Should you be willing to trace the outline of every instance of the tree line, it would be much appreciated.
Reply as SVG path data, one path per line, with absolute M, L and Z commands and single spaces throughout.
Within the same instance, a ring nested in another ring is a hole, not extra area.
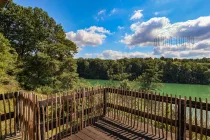
M 80 77 L 88 79 L 121 80 L 127 79 L 131 81 L 135 80 L 139 78 L 139 76 L 144 79 L 153 78 L 157 77 L 158 80 L 152 80 L 155 82 L 173 83 L 192 84 L 210 84 L 210 58 L 194 59 L 178 59 L 166 58 L 163 57 L 159 58 L 129 58 L 131 59 L 126 58 L 117 60 L 104 60 L 96 58 L 97 59 L 89 59 L 77 58 L 77 71 Z

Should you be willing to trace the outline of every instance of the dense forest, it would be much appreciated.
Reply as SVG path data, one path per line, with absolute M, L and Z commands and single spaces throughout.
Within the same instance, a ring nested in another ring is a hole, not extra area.
M 195 84 L 210 84 L 210 58 L 196 59 L 178 59 L 166 58 L 162 57 L 160 58 L 154 58 L 156 59 L 148 58 L 133 58 L 127 59 L 127 58 L 116 60 L 112 60 L 90 59 L 85 59 L 81 58 L 77 59 L 77 66 L 78 64 L 77 71 L 80 77 L 91 79 L 102 79 L 106 80 L 110 79 L 117 80 L 121 80 L 125 79 L 134 80 L 136 79 L 146 71 L 149 69 L 157 69 L 157 71 L 161 73 L 160 80 L 165 83 L 172 83 Z

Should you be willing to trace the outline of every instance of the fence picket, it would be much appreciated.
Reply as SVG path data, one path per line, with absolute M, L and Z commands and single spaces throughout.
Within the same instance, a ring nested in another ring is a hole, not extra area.
M 195 125 L 198 126 L 197 123 L 197 98 L 195 96 Z M 195 137 L 197 140 L 197 128 L 196 126 L 195 133 Z
M 152 120 L 153 110 L 152 112 L 153 108 L 153 100 L 151 100 L 151 107 L 150 112 L 151 116 L 150 114 L 150 120 L 152 133 L 153 135 L 153 129 Z M 153 91 L 151 94 L 151 98 L 153 98 Z
M 157 135 L 157 129 L 156 124 L 157 126 L 156 121 L 157 118 L 156 115 L 157 117 L 156 113 L 157 111 L 156 110 L 157 106 L 156 108 L 157 101 L 157 97 L 156 99 L 157 95 L 155 91 L 155 105 L 154 109 L 155 117 L 155 124 L 154 122 L 155 126 L 155 135 Z
M 186 138 L 186 95 L 184 98 L 184 136 L 183 134 L 185 140 Z
M 162 123 L 161 126 L 162 124 L 161 128 L 162 132 L 162 137 L 164 137 L 164 132 L 163 128 L 164 124 L 163 122 L 164 110 L 164 94 L 163 92 L 162 101 L 162 112 L 161 110 L 162 114 Z
M 142 95 L 142 91 L 140 91 L 140 95 L 141 99 L 140 97 L 141 106 L 140 104 L 141 108 L 141 115 L 140 113 L 141 117 L 140 118 L 141 120 L 140 127 L 142 131 L 143 123 L 142 125 L 143 121 L 142 114 L 143 116 L 142 112 L 143 108 L 143 100 L 142 102 L 143 98 Z
M 58 130 L 57 129 L 58 125 L 58 121 L 57 110 L 58 110 L 57 103 L 57 94 L 56 92 L 56 96 L 55 99 L 56 97 L 55 109 L 55 113 L 56 125 L 56 129 L 55 127 L 56 131 L 56 140 L 58 139 Z
M 47 139 L 49 139 L 49 103 L 47 103 L 46 111 L 46 115 L 47 127 Z M 47 95 L 47 102 L 49 99 L 49 95 Z
M 62 101 L 62 121 L 63 125 L 62 130 L 64 133 L 65 129 L 65 103 L 66 103 L 64 99 L 62 98 L 61 103 Z M 65 93 L 63 91 L 62 97 L 67 97 L 66 96 Z
M 201 126 L 200 133 L 200 139 L 202 140 L 203 138 L 203 112 L 202 107 L 201 105 L 200 114 L 200 128 Z M 202 101 L 200 97 L 199 100 L 200 104 L 202 104 Z
M 5 137 L 7 134 L 7 122 L 6 109 L 6 105 L 5 98 L 5 94 L 2 95 L 3 99 L 3 103 L 4 109 L 5 123 Z
M 168 94 L 166 94 L 166 139 L 168 136 Z
M 0 111 L 0 139 L 3 139 L 2 130 L 2 126 L 1 115 L 2 115 Z
M 53 119 L 54 121 L 53 114 L 53 102 L 51 102 L 51 129 L 52 127 L 51 134 L 51 139 L 53 140 L 53 131 L 54 133 L 53 129 L 54 131 L 53 126 Z M 52 93 L 50 97 L 51 99 L 52 101 L 53 99 Z
M 206 97 L 206 135 L 205 133 L 206 137 L 206 140 L 209 138 L 207 138 L 208 130 L 207 132 L 208 128 L 208 99 Z
M 170 104 L 170 111 L 171 115 L 170 113 L 170 119 L 172 120 L 173 113 L 172 104 L 172 94 L 170 94 L 170 99 L 171 97 Z M 170 122 L 170 133 L 171 135 L 170 136 L 172 140 L 173 140 L 172 131 L 173 129 L 172 122 L 171 120 Z
M 7 94 L 7 96 L 8 100 L 7 98 L 9 112 L 9 125 L 10 135 L 11 137 L 12 131 L 11 129 L 12 129 L 11 125 L 12 127 L 12 122 L 11 111 L 11 107 L 10 103 L 9 94 Z
M 138 93 L 137 104 L 137 108 L 139 112 L 140 110 L 140 92 L 138 90 L 137 95 Z M 138 113 L 137 120 L 138 120 L 137 123 L 137 129 L 139 129 L 140 117 L 140 113 Z
M 190 104 L 189 111 L 189 139 L 192 139 L 192 107 L 191 109 L 192 106 L 191 97 L 189 97 L 189 106 Z
M 144 112 L 143 110 L 144 118 L 144 131 L 145 133 L 146 125 L 145 121 L 146 119 L 146 113 L 145 115 L 146 107 L 146 103 L 145 99 L 146 97 L 145 96 L 146 94 L 143 95 L 144 99 L 143 97 L 144 101 Z
M 178 135 L 177 137 L 178 134 L 177 129 L 177 122 L 178 118 L 177 120 L 178 117 L 177 108 L 178 104 L 177 101 L 177 96 L 175 94 L 175 140 L 177 140 Z
M 147 118 L 147 132 L 146 130 L 147 134 L 149 130 L 149 116 L 150 118 L 149 113 L 149 100 L 145 100 L 147 101 L 146 109 L 147 107 L 147 112 L 146 113 L 148 117 Z M 146 91 L 146 97 L 150 96 L 149 95 L 148 91 L 147 93 Z
M 160 116 L 160 110 L 161 106 L 160 108 L 161 101 L 159 97 L 158 104 L 158 116 Z M 159 139 L 160 137 L 160 129 L 158 129 Z M 158 126 L 160 126 L 160 120 L 158 123 Z M 158 95 L 160 98 L 160 93 Z

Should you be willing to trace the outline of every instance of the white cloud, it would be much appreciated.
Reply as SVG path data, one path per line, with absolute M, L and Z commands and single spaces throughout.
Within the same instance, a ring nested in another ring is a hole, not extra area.
M 160 13 L 158 12 L 154 12 L 154 15 L 158 15 Z
M 154 55 L 160 55 L 166 57 L 186 58 L 195 58 L 210 57 L 210 39 L 205 40 L 201 41 L 200 41 L 194 44 L 192 43 L 186 43 L 175 45 L 166 45 L 158 46 L 154 47 Z
M 129 47 L 154 45 L 154 39 L 160 36 L 168 37 L 173 36 L 171 37 L 180 36 L 188 36 L 195 37 L 196 41 L 200 41 L 205 39 L 210 38 L 210 16 L 205 16 L 207 17 L 200 17 L 194 20 L 190 20 L 183 22 L 176 22 L 178 23 L 171 24 L 168 18 L 164 17 L 158 17 L 152 18 L 145 22 L 141 22 L 143 23 L 137 22 L 135 23 L 130 26 L 131 30 L 135 33 L 129 35 L 127 34 L 125 35 L 123 40 L 120 41 L 124 43 Z
M 154 38 L 158 37 L 156 36 L 158 35 L 154 33 L 155 29 L 157 29 L 161 28 L 166 25 L 169 24 L 169 20 L 167 18 L 163 17 L 161 18 L 153 18 L 146 22 L 141 22 L 143 23 L 137 22 L 135 23 L 130 26 L 131 30 L 135 32 L 134 33 L 130 35 L 127 34 L 125 35 L 123 40 L 120 41 L 124 43 L 130 48 L 137 46 L 145 46 L 154 45 Z
M 84 56 L 84 58 L 91 58 L 93 55 L 89 53 L 86 53 Z
M 77 46 L 81 48 L 81 47 L 86 46 L 94 46 L 101 45 L 106 37 L 107 37 L 106 34 L 111 34 L 109 30 L 107 30 L 104 28 L 102 27 L 92 26 L 90 27 L 85 29 L 77 30 L 77 32 L 67 32 L 66 35 L 67 39 L 68 39 L 76 43 Z
M 153 55 L 152 53 L 148 53 L 136 52 L 123 52 L 110 50 L 106 50 L 104 51 L 100 54 L 96 54 L 97 59 L 98 58 L 105 59 L 114 59 L 129 58 L 141 58 L 152 57 Z
M 96 21 L 103 20 L 104 20 L 104 18 L 106 15 L 106 9 L 102 9 L 104 10 L 100 10 L 97 14 L 97 15 L 94 16 L 94 18 Z
M 118 12 L 118 10 L 119 9 L 115 8 L 113 9 L 112 9 L 109 15 L 110 16 Z
M 131 16 L 130 20 L 133 20 L 142 18 L 143 16 L 142 11 L 144 10 L 135 10 L 133 15 Z
M 118 26 L 119 31 L 120 30 L 124 29 L 124 27 L 122 26 Z
M 159 15 L 166 15 L 172 10 L 162 10 L 164 11 L 160 11 L 154 12 L 154 15 L 158 16 Z
M 171 37 L 190 37 L 194 38 L 195 44 L 187 44 L 182 42 L 182 45 L 180 42 L 178 45 L 172 44 L 154 47 L 154 52 L 153 52 L 155 56 L 175 57 L 182 58 L 187 58 L 206 57 L 210 57 L 210 16 L 206 16 L 204 17 L 200 17 L 196 19 L 182 22 L 179 22 L 171 24 L 169 19 L 165 17 L 158 17 L 152 18 L 149 20 L 145 22 L 136 22 L 131 25 L 130 28 L 133 33 L 131 34 L 125 34 L 125 35 L 121 41 L 121 42 L 125 44 L 130 48 L 137 47 L 137 46 L 142 47 L 153 46 L 155 45 L 154 40 L 159 37 L 165 37 L 165 39 L 167 39 Z M 167 40 L 163 40 L 160 42 L 162 42 Z
M 100 15 L 107 13 L 106 12 L 106 10 L 104 9 L 100 11 L 99 10 L 98 15 Z

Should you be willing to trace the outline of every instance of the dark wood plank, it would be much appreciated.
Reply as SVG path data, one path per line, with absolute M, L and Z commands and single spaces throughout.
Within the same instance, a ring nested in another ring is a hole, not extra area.
M 86 129 L 96 134 L 96 135 L 100 135 L 100 137 L 102 137 L 104 139 L 109 140 L 113 138 L 109 137 L 104 133 L 103 133 L 95 128 L 91 127 L 86 127 Z
M 83 140 L 94 140 L 92 138 L 85 134 L 80 131 L 74 135 L 76 135 L 76 136 Z
M 9 117 L 14 118 L 14 112 L 9 112 L 11 113 L 2 114 L 0 115 L 1 121 L 5 121 L 5 120 L 9 119 L 11 118 Z
M 82 139 L 75 135 L 70 136 L 72 137 L 67 137 L 71 140 L 82 140 Z
M 85 130 L 84 128 L 81 132 L 85 134 L 91 138 L 95 140 L 106 140 L 104 138 L 99 135 L 97 135 L 91 131 L 85 128 Z
M 3 95 L 4 97 L 4 99 L 12 99 L 14 94 L 16 99 L 17 95 L 18 92 L 13 93 L 13 92 L 10 93 L 0 94 L 0 100 L 3 100 Z

